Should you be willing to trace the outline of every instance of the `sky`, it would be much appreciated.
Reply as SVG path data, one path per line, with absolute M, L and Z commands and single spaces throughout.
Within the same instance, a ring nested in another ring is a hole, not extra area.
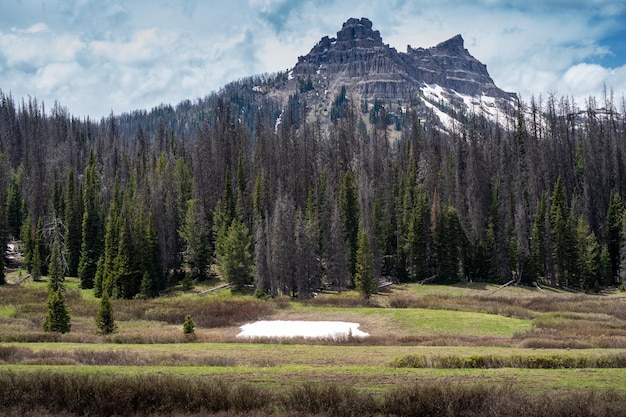
M 403 53 L 407 47 L 431 47 L 460 33 L 470 53 L 485 64 L 496 85 L 505 90 L 518 93 L 523 101 L 551 95 L 572 97 L 581 108 L 591 95 L 601 102 L 605 91 L 613 94 L 620 107 L 626 92 L 626 0 L 373 0 L 178 0 L 0 0 L 0 90 L 19 101 L 33 97 L 50 108 L 57 102 L 75 116 L 96 119 L 106 116 L 204 97 L 228 83 L 248 76 L 287 70 L 295 65 L 299 56 L 306 55 L 324 35 L 334 37 L 344 21 L 352 17 L 368 17 L 385 42 Z

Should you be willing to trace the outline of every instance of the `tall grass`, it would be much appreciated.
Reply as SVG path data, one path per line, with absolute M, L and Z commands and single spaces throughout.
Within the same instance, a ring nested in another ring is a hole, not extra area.
M 454 369 L 482 369 L 505 368 L 550 369 L 576 369 L 599 368 L 626 368 L 626 353 L 612 353 L 614 354 L 594 355 L 541 354 L 531 355 L 482 355 L 478 354 L 469 356 L 455 355 L 407 355 L 396 359 L 389 365 L 400 368 L 431 368 Z
M 24 415 L 38 409 L 39 415 L 58 416 L 171 416 L 212 415 L 219 412 L 228 415 L 318 416 L 355 417 L 383 416 L 460 417 L 517 417 L 521 416 L 544 417 L 622 417 L 626 416 L 626 397 L 621 393 L 610 391 L 585 390 L 574 393 L 531 394 L 512 385 L 495 387 L 487 384 L 464 384 L 441 382 L 432 382 L 394 389 L 381 393 L 370 393 L 332 384 L 302 384 L 280 390 L 271 390 L 245 384 L 226 383 L 217 379 L 168 377 L 162 375 L 124 376 L 37 372 L 20 374 L 0 370 L 0 414 Z

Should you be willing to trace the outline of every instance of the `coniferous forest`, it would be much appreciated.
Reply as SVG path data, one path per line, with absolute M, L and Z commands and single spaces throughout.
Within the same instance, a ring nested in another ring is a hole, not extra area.
M 66 276 L 78 276 L 82 287 L 116 298 L 154 297 L 172 286 L 218 275 L 240 289 L 253 289 L 258 295 L 288 295 L 306 300 L 322 288 L 344 289 L 357 287 L 366 298 L 375 288 L 371 281 L 382 277 L 397 281 L 451 283 L 462 280 L 527 285 L 542 284 L 592 291 L 622 283 L 626 265 L 624 198 L 626 194 L 626 111 L 624 102 L 616 103 L 610 95 L 581 104 L 553 96 L 517 103 L 499 124 L 479 114 L 455 114 L 463 123 L 451 131 L 409 109 L 396 115 L 390 102 L 372 107 L 349 97 L 337 97 L 330 121 L 309 118 L 303 100 L 293 95 L 284 111 L 272 100 L 257 96 L 249 86 L 267 80 L 242 80 L 200 100 L 93 120 L 76 118 L 58 103 L 49 108 L 35 99 L 17 99 L 0 92 L 0 239 L 4 246 L 11 240 L 19 241 L 31 276 L 51 275 L 50 266 L 61 264 Z

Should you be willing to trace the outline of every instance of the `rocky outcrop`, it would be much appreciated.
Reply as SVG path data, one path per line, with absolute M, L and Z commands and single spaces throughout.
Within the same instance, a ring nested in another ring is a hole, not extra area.
M 413 49 L 409 46 L 406 53 L 399 52 L 383 42 L 379 31 L 373 30 L 371 21 L 366 18 L 357 19 L 352 18 L 345 22 L 335 38 L 323 37 L 306 56 L 301 56 L 293 70 L 293 76 L 301 79 L 310 78 L 316 81 L 315 85 L 320 85 L 326 88 L 336 85 L 346 86 L 349 91 L 357 94 L 366 99 L 375 99 L 409 101 L 416 97 L 418 90 L 425 84 L 434 84 L 467 95 L 486 95 L 498 98 L 514 98 L 514 94 L 505 92 L 498 88 L 488 74 L 486 66 L 475 58 L 465 49 L 462 37 L 458 35 L 434 47 Z
M 514 98 L 516 94 L 504 92 L 496 86 L 487 71 L 487 67 L 471 55 L 468 50 L 464 48 L 464 41 L 460 34 L 429 49 L 420 48 L 414 49 L 409 45 L 404 58 L 413 78 L 427 84 L 436 84 L 456 91 L 462 94 L 473 95 L 485 95 L 500 98 Z

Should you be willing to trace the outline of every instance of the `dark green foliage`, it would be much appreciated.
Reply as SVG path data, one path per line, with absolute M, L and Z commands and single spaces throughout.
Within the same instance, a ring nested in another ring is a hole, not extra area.
M 626 141 L 622 141 L 625 117 L 614 103 L 602 103 L 615 110 L 608 118 L 600 117 L 594 100 L 589 100 L 583 128 L 566 115 L 577 114 L 570 101 L 550 97 L 544 102 L 519 103 L 501 114 L 499 125 L 476 113 L 463 114 L 442 102 L 436 104 L 463 123 L 448 132 L 418 98 L 410 104 L 351 97 L 348 85 L 339 91 L 327 114 L 319 107 L 312 118 L 308 90 L 318 84 L 314 76 L 293 80 L 302 91 L 291 95 L 284 106 L 257 92 L 254 87 L 273 88 L 289 80 L 282 74 L 237 82 L 201 100 L 92 121 L 75 119 L 59 106 L 47 107 L 31 99 L 16 107 L 11 97 L 0 92 L 0 242 L 5 243 L 19 232 L 26 266 L 37 277 L 47 275 L 53 241 L 46 231 L 52 218 L 66 225 L 61 248 L 69 276 L 78 275 L 84 288 L 94 287 L 95 296 L 150 298 L 169 286 L 177 286 L 187 270 L 193 279 L 204 279 L 217 252 L 221 254 L 234 218 L 255 232 L 253 241 L 259 292 L 305 297 L 319 284 L 339 290 L 354 286 L 359 224 L 368 230 L 376 273 L 402 281 L 470 279 L 500 282 L 516 278 L 521 285 L 545 281 L 578 289 L 612 285 L 626 278 L 623 214 Z M 395 122 L 397 133 L 388 128 Z
M 578 245 L 576 245 L 576 238 L 574 221 L 567 202 L 566 192 L 562 177 L 559 176 L 555 184 L 551 200 L 550 218 L 552 229 L 553 255 L 556 268 L 558 285 L 569 286 L 577 283 L 574 277 L 577 273 L 578 253 Z
M 6 278 L 4 269 L 5 265 L 4 253 L 0 253 L 0 285 L 2 285 L 6 284 Z M 0 244 L 0 250 L 4 251 L 4 244 Z
M 70 315 L 65 303 L 65 298 L 62 289 L 57 289 L 56 291 L 50 290 L 47 302 L 47 314 L 43 324 L 43 329 L 47 332 L 51 332 L 66 333 L 70 331 L 71 326 L 70 319 Z
M 445 281 L 455 281 L 459 279 L 461 269 L 462 257 L 462 249 L 464 238 L 458 213 L 454 208 L 446 205 L 442 207 L 437 216 L 434 231 L 434 251 L 433 255 L 435 260 L 438 279 Z
M 95 322 L 98 334 L 105 335 L 113 334 L 117 332 L 117 325 L 115 322 L 113 310 L 111 302 L 107 292 L 105 291 L 102 295 L 100 302 L 99 308 L 95 318 Z
M 186 204 L 187 208 L 181 229 L 179 229 L 179 235 L 183 243 L 183 264 L 187 267 L 191 280 L 203 280 L 208 278 L 208 269 L 210 264 L 209 239 L 209 231 L 204 219 L 204 215 L 198 210 L 198 205 L 195 199 L 189 199 Z
M 20 237 L 20 232 L 24 218 L 24 203 L 20 183 L 22 175 L 22 170 L 20 169 L 17 174 L 11 176 L 8 191 L 6 197 L 6 213 L 8 230 L 8 234 L 16 239 Z
M 250 241 L 249 232 L 246 226 L 238 219 L 234 219 L 229 227 L 226 235 L 216 254 L 219 269 L 223 279 L 233 284 L 236 289 L 241 289 L 245 286 L 252 283 L 253 279 L 253 259 L 250 250 Z
M 358 245 L 356 257 L 356 270 L 354 278 L 355 286 L 363 298 L 367 299 L 371 297 L 372 294 L 376 292 L 378 281 L 374 272 L 374 259 L 368 236 L 365 230 L 361 229 L 359 233 Z
M 61 251 L 60 236 L 58 236 L 54 241 L 48 269 L 49 271 L 48 282 L 50 291 L 55 291 L 64 289 L 65 267 Z
M 65 208 L 64 219 L 66 230 L 64 238 L 67 264 L 67 270 L 68 276 L 77 276 L 80 256 L 82 237 L 82 216 L 83 212 L 82 203 L 79 193 L 76 189 L 77 185 L 73 169 L 71 169 L 68 176 L 67 187 L 65 198 Z
M 82 226 L 82 240 L 78 271 L 79 278 L 81 282 L 81 287 L 85 289 L 93 288 L 97 267 L 97 262 L 100 257 L 102 248 L 102 234 L 103 227 L 101 211 L 100 194 L 100 182 L 97 170 L 95 155 L 92 150 L 89 158 L 89 162 L 85 173 L 84 188 Z
M 194 334 L 195 330 L 195 323 L 191 316 L 192 315 L 185 315 L 185 320 L 183 324 L 183 334 L 187 335 L 191 335 Z
M 611 264 L 611 275 L 614 280 L 618 278 L 620 263 L 620 249 L 624 239 L 622 226 L 624 214 L 624 205 L 619 193 L 612 192 L 610 197 L 609 206 L 606 217 L 606 242 Z
M 358 246 L 359 232 L 359 218 L 358 193 L 356 181 L 348 170 L 343 175 L 339 190 L 340 211 L 345 239 L 347 243 L 347 251 L 349 271 L 352 278 L 356 271 L 356 254 Z

